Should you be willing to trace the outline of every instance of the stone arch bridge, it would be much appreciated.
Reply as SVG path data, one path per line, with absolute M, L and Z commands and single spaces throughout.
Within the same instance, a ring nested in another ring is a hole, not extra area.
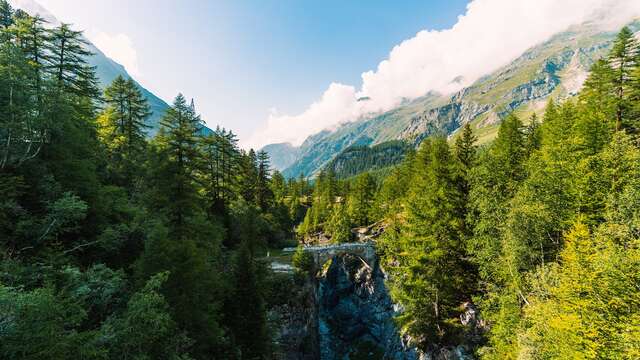
M 348 254 L 357 256 L 365 262 L 368 266 L 373 268 L 376 265 L 377 259 L 375 244 L 372 240 L 368 242 L 354 243 L 347 243 L 322 246 L 304 246 L 304 251 L 313 255 L 314 262 L 317 267 L 320 267 L 334 257 Z M 284 252 L 295 252 L 297 248 L 285 248 Z

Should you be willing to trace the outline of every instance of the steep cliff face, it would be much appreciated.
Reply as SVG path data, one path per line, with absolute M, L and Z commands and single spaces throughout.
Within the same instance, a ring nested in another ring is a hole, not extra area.
M 407 345 L 398 331 L 393 320 L 397 309 L 391 300 L 384 283 L 384 275 L 377 264 L 368 264 L 356 256 L 348 254 L 333 258 L 324 275 L 319 279 L 318 292 L 318 310 L 320 349 L 321 360 L 345 359 L 378 359 L 411 360 L 419 358 L 419 353 L 413 348 Z
M 450 98 L 449 102 L 442 106 L 426 110 L 421 114 L 412 118 L 410 123 L 403 131 L 400 136 L 406 139 L 412 139 L 415 144 L 419 143 L 425 138 L 431 135 L 438 134 L 450 134 L 463 124 L 473 121 L 475 118 L 491 109 L 490 105 L 466 100 L 468 89 L 463 89 Z
M 320 349 L 318 331 L 318 304 L 317 283 L 312 279 L 308 279 L 302 283 L 293 283 L 288 295 L 290 301 L 270 309 L 268 317 L 272 326 L 274 342 L 276 346 L 275 353 L 275 358 L 279 360 L 316 360 L 320 358 Z
M 324 264 L 317 264 L 312 276 L 300 277 L 287 288 L 290 292 L 286 297 L 288 301 L 271 309 L 269 313 L 276 346 L 276 359 L 284 360 L 471 360 L 473 351 L 483 340 L 486 325 L 480 318 L 478 310 L 472 303 L 461 304 L 465 310 L 459 321 L 468 330 L 460 345 L 443 347 L 434 346 L 426 353 L 413 346 L 411 338 L 401 333 L 394 320 L 402 308 L 394 303 L 388 292 L 386 275 L 380 267 L 375 249 L 371 248 L 360 254 L 339 251 Z M 316 259 L 321 263 L 328 258 L 319 255 Z

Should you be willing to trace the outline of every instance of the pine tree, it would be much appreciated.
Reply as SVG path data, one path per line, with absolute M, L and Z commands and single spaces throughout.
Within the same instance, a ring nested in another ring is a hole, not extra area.
M 541 145 L 542 138 L 541 125 L 537 115 L 534 113 L 531 117 L 528 123 L 524 132 L 526 137 L 525 142 L 526 156 L 532 156 L 533 152 L 539 149 Z
M 0 110 L 2 114 L 0 118 L 0 169 L 11 167 L 19 167 L 27 161 L 35 158 L 41 151 L 47 139 L 47 126 L 38 115 L 38 105 L 35 100 L 31 79 L 33 68 L 20 47 L 16 45 L 14 41 L 0 39 L 0 95 Z M 1 30 L 3 35 L 15 40 L 14 32 Z
M 615 123 L 611 123 L 616 116 L 616 106 L 614 82 L 615 73 L 608 61 L 604 59 L 600 59 L 591 67 L 589 75 L 585 82 L 583 90 L 579 94 L 580 103 L 587 111 L 590 117 L 594 118 L 615 128 Z
M 279 203 L 283 203 L 288 193 L 287 184 L 283 175 L 278 170 L 274 170 L 271 176 L 270 187 L 274 197 L 274 200 Z
M 341 203 L 337 203 L 332 206 L 330 215 L 327 223 L 326 230 L 331 237 L 331 241 L 335 243 L 343 243 L 348 242 L 351 238 L 351 225 L 349 217 L 344 205 Z
M 187 218 L 192 215 L 197 207 L 198 198 L 195 186 L 195 178 L 199 154 L 197 134 L 200 124 L 200 119 L 186 102 L 183 95 L 179 94 L 161 122 L 161 131 L 157 138 L 160 148 L 161 158 L 158 170 L 159 179 L 164 195 L 169 197 L 168 201 L 164 204 L 169 212 L 167 214 L 179 239 L 183 237 Z
M 638 60 L 634 69 L 632 70 L 629 94 L 629 100 L 631 104 L 630 115 L 630 122 L 629 126 L 634 133 L 640 132 L 640 49 L 638 52 Z
M 476 153 L 476 145 L 477 137 L 473 134 L 473 130 L 468 122 L 463 128 L 462 134 L 456 139 L 455 146 L 455 152 L 458 159 L 465 169 L 470 169 L 474 165 Z
M 455 161 L 444 138 L 427 139 L 422 145 L 416 160 L 415 174 L 407 201 L 406 225 L 401 226 L 399 241 L 402 243 L 400 253 L 395 254 L 400 263 L 399 270 L 403 272 L 403 280 L 396 283 L 392 292 L 405 308 L 405 312 L 400 316 L 401 323 L 413 334 L 424 336 L 420 345 L 426 349 L 430 343 L 447 343 L 456 337 L 458 330 L 451 319 L 457 318 L 460 304 L 470 299 L 470 292 L 465 281 L 467 268 L 461 236 L 463 220 L 457 212 L 462 197 L 457 188 L 454 177 Z
M 257 154 L 257 174 L 255 194 L 256 198 L 255 201 L 257 206 L 264 210 L 268 210 L 273 199 L 273 194 L 270 187 L 270 163 L 268 154 L 264 151 L 259 151 Z
M 95 73 L 95 69 L 86 64 L 86 60 L 89 56 L 93 55 L 90 51 L 86 50 L 87 42 L 82 36 L 83 32 L 72 30 L 69 24 L 62 24 L 50 31 L 50 39 L 47 48 L 51 55 L 48 64 L 45 68 L 53 77 L 56 82 L 57 90 L 80 96 L 85 96 L 97 98 L 99 94 Z
M 265 305 L 258 272 L 259 268 L 252 256 L 249 245 L 243 243 L 235 256 L 234 271 L 234 282 L 235 286 L 233 295 L 230 299 L 233 308 L 232 317 L 230 322 L 235 343 L 239 348 L 241 354 L 240 359 L 252 360 L 257 359 L 268 359 L 270 347 L 267 326 Z
M 613 82 L 615 98 L 616 124 L 616 130 L 621 130 L 626 124 L 630 114 L 631 106 L 628 97 L 628 93 L 634 67 L 638 65 L 639 50 L 639 46 L 634 34 L 628 27 L 624 27 L 618 35 L 614 43 L 609 57 L 609 61 L 613 70 Z
M 456 139 L 455 146 L 455 155 L 458 161 L 458 173 L 456 176 L 456 181 L 458 189 L 463 199 L 460 203 L 463 206 L 458 210 L 463 218 L 466 218 L 468 211 L 468 205 L 469 193 L 471 189 L 470 178 L 470 174 L 469 173 L 476 163 L 477 159 L 477 146 L 475 145 L 477 138 L 473 133 L 470 124 L 467 123 L 464 127 L 462 135 Z
M 348 194 L 347 208 L 349 216 L 356 226 L 360 226 L 369 225 L 370 221 L 372 202 L 375 190 L 375 184 L 374 180 L 368 172 L 357 176 Z
M 312 219 L 312 209 L 307 209 L 303 220 L 301 224 L 297 227 L 296 232 L 299 238 L 300 237 L 303 241 L 307 237 L 311 235 L 311 234 L 315 229 L 313 228 Z
M 136 164 L 146 145 L 146 131 L 149 127 L 145 122 L 150 113 L 150 109 L 146 99 L 141 93 L 136 84 L 131 79 L 127 80 L 119 75 L 105 91 L 104 98 L 107 106 L 99 119 L 101 127 L 100 132 L 104 141 L 108 147 L 115 176 L 121 178 L 116 181 L 131 190 L 134 181 L 133 177 L 140 174 L 140 169 Z
M 222 197 L 227 202 L 233 199 L 237 191 L 238 183 L 238 177 L 236 173 L 240 167 L 241 156 L 238 146 L 238 139 L 232 131 L 227 131 L 223 130 L 218 132 L 221 138 L 221 150 L 220 165 L 222 173 L 221 179 Z
M 223 215 L 227 213 L 229 203 L 235 200 L 241 178 L 238 173 L 242 167 L 243 158 L 237 145 L 237 140 L 234 134 L 230 131 L 218 127 L 213 133 L 200 137 L 200 145 L 202 152 L 202 164 L 201 175 L 210 214 Z
M 0 0 L 0 29 L 4 28 L 8 28 L 13 22 L 13 10 L 11 6 L 7 0 Z
M 525 136 L 522 131 L 523 124 L 516 116 L 508 116 L 501 125 L 498 132 L 498 136 L 490 148 L 480 154 L 479 163 L 470 173 L 471 189 L 469 194 L 470 212 L 468 219 L 473 230 L 473 235 L 467 243 L 467 250 L 469 254 L 473 254 L 474 261 L 479 267 L 481 277 L 486 280 L 497 281 L 501 278 L 502 266 L 496 262 L 501 253 L 500 242 L 502 235 L 503 227 L 508 211 L 508 204 L 515 194 L 518 185 L 524 178 L 524 166 L 526 159 Z M 550 106 L 549 111 L 555 111 Z
M 240 164 L 240 192 L 245 200 L 248 202 L 253 203 L 257 197 L 256 195 L 258 175 L 258 163 L 257 156 L 254 150 L 250 149 L 248 153 L 243 154 Z

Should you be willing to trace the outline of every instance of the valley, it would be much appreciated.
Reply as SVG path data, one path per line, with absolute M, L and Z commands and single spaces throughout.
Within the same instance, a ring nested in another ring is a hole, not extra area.
M 14 360 L 307 360 L 640 359 L 640 85 L 640 7 L 622 0 L 565 3 L 493 0 L 473 0 L 447 29 L 423 31 L 397 45 L 375 71 L 362 73 L 362 90 L 336 82 L 300 116 L 282 115 L 273 107 L 259 140 L 309 137 L 299 143 L 274 142 L 256 150 L 232 131 L 204 117 L 215 112 L 236 121 L 246 106 L 259 106 L 278 91 L 305 92 L 301 79 L 311 82 L 332 64 L 317 59 L 321 48 L 342 38 L 326 28 L 341 25 L 333 7 L 317 21 L 287 13 L 301 4 L 253 4 L 193 2 L 186 6 L 141 1 L 118 10 L 115 3 L 50 4 L 104 26 L 103 15 L 123 30 L 108 39 L 130 39 L 124 29 L 140 34 L 164 31 L 164 37 L 144 37 L 163 44 L 164 57 L 148 42 L 136 48 L 158 61 L 180 61 L 173 74 L 156 74 L 179 81 L 188 90 L 202 94 L 203 88 L 188 80 L 193 71 L 215 101 L 177 93 L 170 104 L 150 92 L 106 52 L 123 56 L 122 49 L 92 44 L 81 30 L 58 19 L 33 0 L 0 0 L 0 358 Z M 429 83 L 477 61 L 474 53 L 503 44 L 526 50 L 476 79 L 455 76 L 437 92 Z M 351 10 L 360 15 L 375 6 L 380 24 L 366 31 L 392 31 L 382 26 L 411 20 L 407 12 L 393 20 L 397 6 L 369 4 Z M 349 51 L 331 53 L 342 63 L 373 44 L 347 43 Z M 540 21 L 502 28 L 512 20 L 494 13 Z M 132 18 L 152 5 L 158 18 Z M 562 30 L 539 41 L 542 25 Z M 278 66 L 307 75 L 286 80 Z M 368 25 L 345 16 L 349 31 Z M 312 75 L 304 65 L 310 57 L 317 66 Z M 259 51 L 248 56 L 240 51 L 250 44 Z M 138 56 L 133 46 L 126 46 L 129 61 Z M 466 52 L 450 54 L 460 43 Z

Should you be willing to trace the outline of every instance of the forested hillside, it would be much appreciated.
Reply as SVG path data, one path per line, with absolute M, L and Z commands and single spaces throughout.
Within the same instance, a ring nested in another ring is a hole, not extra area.
M 407 153 L 413 151 L 412 146 L 405 142 L 401 141 L 390 141 L 384 143 L 372 146 L 353 146 L 345 150 L 335 157 L 327 166 L 325 170 L 334 172 L 338 178 L 347 178 L 369 171 L 374 171 L 397 165 L 403 160 Z
M 336 182 L 332 173 L 322 173 L 317 181 L 312 206 L 298 232 L 308 238 L 321 229 L 335 242 L 350 240 L 349 228 L 384 221 L 387 230 L 378 242 L 394 300 L 404 309 L 397 319 L 402 329 L 426 351 L 461 345 L 475 350 L 477 357 L 492 359 L 634 359 L 640 357 L 640 320 L 637 309 L 640 304 L 640 153 L 638 135 L 640 131 L 640 47 L 632 32 L 626 27 L 618 35 L 607 58 L 595 63 L 580 95 L 564 103 L 548 102 L 542 118 L 522 119 L 512 114 L 501 123 L 495 142 L 478 148 L 477 137 L 468 123 L 452 145 L 443 137 L 426 138 L 415 156 L 409 156 L 377 189 L 367 173 L 350 182 Z M 481 314 L 480 339 L 460 322 L 464 303 L 478 306 Z
M 266 323 L 267 294 L 270 273 L 256 258 L 260 249 L 288 239 L 293 225 L 288 210 L 274 198 L 267 154 L 239 150 L 234 133 L 221 129 L 205 136 L 200 130 L 203 124 L 194 107 L 180 94 L 162 118 L 159 134 L 149 141 L 144 134 L 151 108 L 135 82 L 120 76 L 101 94 L 94 69 L 85 62 L 88 54 L 81 33 L 64 24 L 48 30 L 41 19 L 13 9 L 3 0 L 0 4 L 0 253 L 0 359 L 253 359 L 270 357 L 272 346 Z
M 303 335 L 293 348 L 295 359 L 313 359 L 321 331 L 341 339 L 347 354 L 372 359 L 384 358 L 373 339 L 351 346 L 337 325 L 330 329 L 318 326 L 318 301 L 339 305 L 342 295 L 365 303 L 373 291 L 391 293 L 382 314 L 376 304 L 366 304 L 368 325 L 395 314 L 404 352 L 418 348 L 426 355 L 452 348 L 485 359 L 640 359 L 640 45 L 630 28 L 621 29 L 604 58 L 593 64 L 583 90 L 561 102 L 549 100 L 541 114 L 507 111 L 495 125 L 496 139 L 483 141 L 476 125 L 468 121 L 455 137 L 425 136 L 418 150 L 400 141 L 369 147 L 346 135 L 345 150 L 334 162 L 320 155 L 324 167 L 311 182 L 303 176 L 288 179 L 272 169 L 267 152 L 239 149 L 234 132 L 220 128 L 207 133 L 193 102 L 179 94 L 163 116 L 155 138 L 145 136 L 152 108 L 134 80 L 119 76 L 102 92 L 81 33 L 65 23 L 48 29 L 42 19 L 11 8 L 6 0 L 0 1 L 0 359 L 225 359 L 237 360 L 280 359 L 286 344 L 276 341 Z M 296 272 L 278 275 L 264 262 L 265 254 L 301 243 L 337 244 L 364 239 L 377 263 L 373 267 L 351 253 L 319 265 L 301 246 L 292 260 Z M 296 328 L 272 323 L 275 308 Z M 464 319 L 470 307 L 479 313 L 471 328 Z M 344 309 L 327 318 L 338 321 L 355 315 Z M 389 326 L 385 339 L 394 339 L 396 325 Z M 394 358 L 411 359 L 399 350 Z M 317 299 L 323 292 L 335 297 Z

